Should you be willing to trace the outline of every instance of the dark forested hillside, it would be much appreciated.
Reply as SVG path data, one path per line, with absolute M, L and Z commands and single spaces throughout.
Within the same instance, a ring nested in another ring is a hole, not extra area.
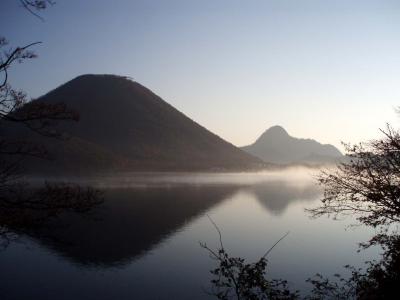
M 117 170 L 152 170 L 237 170 L 259 168 L 263 166 L 262 161 L 246 153 L 207 130 L 177 110 L 145 87 L 124 77 L 112 75 L 81 75 L 36 100 L 47 103 L 63 103 L 79 112 L 80 118 L 79 122 L 61 122 L 55 127 L 69 137 L 67 141 L 55 141 L 29 134 L 31 138 L 46 144 L 52 155 L 53 161 L 48 163 L 30 161 L 27 165 L 34 171 L 48 170 L 60 172 L 78 170 L 82 172 L 88 171 Z M 27 132 L 13 129 L 13 135 L 22 137 Z

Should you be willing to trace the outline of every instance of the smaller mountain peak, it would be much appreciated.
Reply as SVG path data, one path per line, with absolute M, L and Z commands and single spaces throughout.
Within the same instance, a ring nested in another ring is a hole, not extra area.
M 271 127 L 264 132 L 264 134 L 270 134 L 279 135 L 283 135 L 287 136 L 288 134 L 286 130 L 281 126 L 280 125 L 276 125 Z
M 289 137 L 289 135 L 287 131 L 281 126 L 277 125 L 275 125 L 266 130 L 261 136 L 260 139 L 262 138 L 263 139 L 268 138 L 268 139 L 272 138 L 273 139 L 280 138 L 284 138 Z
M 255 143 L 259 143 L 259 142 L 263 143 L 272 141 L 283 140 L 281 139 L 285 140 L 290 137 L 286 130 L 281 126 L 277 125 L 275 125 L 266 130 L 259 138 Z

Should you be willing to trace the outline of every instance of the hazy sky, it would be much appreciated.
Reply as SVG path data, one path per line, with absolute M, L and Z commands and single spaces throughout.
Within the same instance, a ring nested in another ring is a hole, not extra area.
M 0 0 L 0 34 L 6 36 L 13 46 L 38 41 L 44 42 L 35 49 L 40 58 L 13 68 L 10 81 L 14 86 L 26 90 L 31 97 L 37 97 L 80 74 L 91 73 L 109 73 L 129 76 L 149 88 L 188 116 L 230 142 L 240 146 L 251 143 L 270 126 L 280 123 L 293 136 L 314 138 L 322 142 L 340 146 L 340 141 L 355 142 L 379 136 L 378 128 L 384 127 L 387 121 L 398 127 L 399 121 L 393 109 L 400 104 L 400 1 L 357 1 L 243 0 L 153 1 L 111 0 L 58 0 L 56 5 L 42 13 L 44 23 L 20 8 L 17 0 Z

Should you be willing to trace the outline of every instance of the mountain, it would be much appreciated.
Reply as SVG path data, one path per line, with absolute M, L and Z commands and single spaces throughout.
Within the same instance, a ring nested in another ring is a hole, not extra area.
M 260 158 L 266 162 L 284 164 L 298 163 L 301 164 L 316 164 L 333 163 L 338 160 L 343 158 L 342 154 L 335 146 L 328 144 L 323 144 L 311 139 L 301 139 L 290 136 L 282 126 L 273 126 L 267 130 L 251 145 L 242 147 L 243 150 L 251 154 Z
M 110 170 L 143 171 L 245 170 L 266 166 L 261 160 L 243 151 L 204 128 L 180 112 L 144 86 L 125 77 L 113 75 L 82 75 L 64 84 L 36 100 L 45 103 L 65 103 L 68 107 L 78 111 L 80 115 L 80 122 L 58 122 L 56 129 L 65 133 L 70 138 L 66 141 L 55 140 L 41 137 L 32 137 L 32 133 L 21 130 L 12 133 L 23 139 L 30 138 L 45 144 L 54 158 L 52 162 L 30 161 L 27 165 L 31 170 L 62 172 L 92 172 Z

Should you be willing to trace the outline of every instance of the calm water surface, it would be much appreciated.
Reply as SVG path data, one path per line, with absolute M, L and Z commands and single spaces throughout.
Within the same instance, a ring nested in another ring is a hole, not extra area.
M 218 235 L 207 217 L 208 214 L 218 225 L 222 233 L 225 248 L 233 255 L 241 256 L 250 261 L 257 259 L 286 232 L 291 232 L 269 255 L 269 274 L 271 278 L 286 278 L 293 288 L 306 292 L 310 287 L 304 280 L 318 272 L 329 275 L 343 271 L 345 264 L 361 265 L 363 261 L 377 256 L 377 248 L 357 253 L 357 242 L 366 240 L 374 233 L 361 227 L 347 228 L 354 220 L 333 221 L 326 218 L 311 220 L 304 209 L 317 205 L 322 193 L 315 184 L 310 171 L 297 171 L 289 172 L 253 174 L 133 174 L 93 178 L 84 182 L 104 189 L 106 201 L 88 216 L 66 215 L 55 221 L 47 228 L 23 237 L 20 242 L 11 244 L 8 248 L 0 252 L 0 299 L 210 299 L 205 291 L 209 290 L 209 270 L 215 267 L 207 252 L 199 246 L 199 241 L 205 242 L 212 248 L 218 248 Z

